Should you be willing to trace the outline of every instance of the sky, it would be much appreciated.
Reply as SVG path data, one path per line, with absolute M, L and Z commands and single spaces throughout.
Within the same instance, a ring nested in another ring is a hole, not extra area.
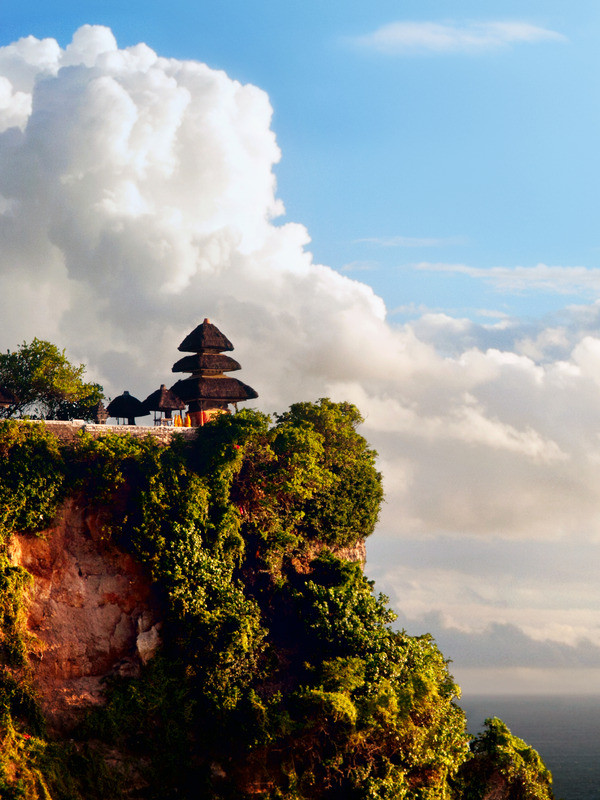
M 405 0 L 275 2 L 271 0 L 82 2 L 22 0 L 0 10 L 0 348 L 5 351 L 37 336 L 57 343 L 114 397 L 126 389 L 141 398 L 168 381 L 181 339 L 207 316 L 233 341 L 243 380 L 260 393 L 253 405 L 269 413 L 324 396 L 356 403 L 365 418 L 361 431 L 378 452 L 387 497 L 376 533 L 368 541 L 367 573 L 390 598 L 408 633 L 433 633 L 465 693 L 599 693 L 600 687 L 600 237 L 598 231 L 600 6 L 591 0 L 505 0 L 501 2 Z

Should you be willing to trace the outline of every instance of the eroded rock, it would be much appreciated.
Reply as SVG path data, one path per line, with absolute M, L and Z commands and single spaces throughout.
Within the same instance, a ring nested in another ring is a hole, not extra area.
M 78 505 L 75 500 L 69 500 L 52 526 L 40 536 L 17 535 L 11 540 L 9 552 L 12 562 L 27 569 L 34 578 L 28 601 L 28 625 L 34 637 L 31 660 L 36 688 L 39 692 L 43 710 L 51 726 L 60 730 L 67 729 L 77 721 L 84 710 L 103 701 L 103 679 L 110 674 L 135 674 L 139 669 L 139 659 L 146 663 L 158 646 L 160 613 L 149 577 L 136 561 L 114 545 L 107 533 L 102 515 Z M 140 634 L 144 637 L 141 650 L 137 644 Z

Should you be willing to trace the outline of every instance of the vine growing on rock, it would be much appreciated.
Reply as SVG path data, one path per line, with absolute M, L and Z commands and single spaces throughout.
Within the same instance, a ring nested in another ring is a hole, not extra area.
M 192 444 L 177 440 L 165 448 L 150 437 L 140 440 L 126 435 L 82 436 L 74 443 L 60 446 L 42 427 L 10 422 L 0 427 L 0 450 L 12 466 L 0 474 L 4 556 L 9 535 L 15 531 L 41 534 L 67 493 L 76 494 L 80 502 L 106 509 L 106 536 L 146 566 L 163 611 L 162 647 L 136 678 L 113 678 L 107 687 L 107 705 L 94 710 L 70 736 L 74 743 L 54 742 L 45 736 L 31 684 L 27 679 L 23 605 L 26 577 L 5 560 L 0 566 L 0 586 L 8 587 L 0 611 L 0 742 L 0 798 L 72 800 L 138 797 L 147 800 L 202 797 L 229 800 L 259 796 L 271 800 L 459 800 L 471 777 L 460 767 L 478 757 L 476 748 L 470 757 L 464 717 L 456 702 L 458 691 L 443 657 L 429 636 L 413 637 L 392 628 L 395 616 L 362 573 L 361 565 L 340 559 L 339 547 L 351 547 L 373 531 L 383 493 L 374 453 L 356 429 L 362 418 L 352 405 L 322 400 L 315 404 L 299 403 L 273 421 L 255 410 L 220 416 L 204 428 Z M 103 755 L 119 752 L 118 766 Z

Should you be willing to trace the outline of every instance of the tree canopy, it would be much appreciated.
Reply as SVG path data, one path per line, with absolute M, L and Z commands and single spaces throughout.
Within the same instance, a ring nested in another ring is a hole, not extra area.
M 509 800 L 553 800 L 551 774 L 536 751 L 522 740 L 514 736 L 502 720 L 494 717 L 486 719 L 484 729 L 471 743 L 471 757 L 461 767 L 459 774 L 459 785 L 462 781 L 462 800 L 486 800 L 486 798 L 500 796 Z
M 16 395 L 16 401 L 5 408 L 0 408 L 0 417 L 21 417 L 26 415 L 33 418 L 66 420 L 74 418 L 92 420 L 95 414 L 95 408 L 104 397 L 102 385 L 84 381 L 85 368 L 84 364 L 74 365 L 68 360 L 64 351 L 48 341 L 34 338 L 31 343 L 24 342 L 15 350 L 0 354 L 0 386 Z

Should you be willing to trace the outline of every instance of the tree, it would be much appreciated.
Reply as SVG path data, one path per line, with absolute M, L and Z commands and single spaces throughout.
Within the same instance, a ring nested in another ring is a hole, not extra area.
M 306 502 L 304 508 L 305 523 L 301 527 L 302 532 L 309 537 L 337 546 L 351 546 L 359 539 L 369 536 L 374 530 L 383 496 L 381 475 L 376 469 L 376 453 L 356 429 L 363 419 L 357 408 L 348 402 L 337 403 L 322 397 L 317 403 L 302 402 L 293 404 L 288 412 L 277 416 L 276 430 L 295 429 L 316 435 L 322 444 L 323 452 L 320 465 L 328 477 Z
M 536 751 L 519 738 L 513 735 L 505 724 L 499 718 L 486 718 L 484 731 L 477 735 L 471 744 L 471 756 L 462 766 L 459 772 L 459 787 L 462 780 L 462 792 L 460 796 L 465 800 L 485 800 L 498 797 L 508 800 L 553 800 L 551 774 Z
M 234 416 L 221 415 L 204 429 L 196 444 L 200 473 L 214 477 L 228 459 L 233 459 L 229 469 L 227 491 L 242 514 L 246 533 L 251 529 L 270 546 L 276 542 L 290 546 L 292 538 L 300 536 L 305 542 L 316 542 L 336 547 L 351 547 L 374 531 L 383 494 L 380 472 L 376 469 L 376 453 L 355 429 L 363 420 L 357 408 L 349 403 L 336 403 L 324 397 L 316 403 L 305 402 L 292 405 L 289 411 L 277 416 L 275 424 L 269 427 L 270 419 L 247 408 Z
M 30 344 L 23 342 L 16 351 L 0 354 L 0 385 L 15 394 L 18 401 L 5 408 L 0 408 L 0 417 L 28 416 L 44 419 L 66 419 L 76 418 L 92 420 L 95 414 L 95 407 L 103 398 L 103 389 L 99 384 L 84 382 L 85 365 L 72 365 L 63 351 L 50 342 L 34 338 Z

